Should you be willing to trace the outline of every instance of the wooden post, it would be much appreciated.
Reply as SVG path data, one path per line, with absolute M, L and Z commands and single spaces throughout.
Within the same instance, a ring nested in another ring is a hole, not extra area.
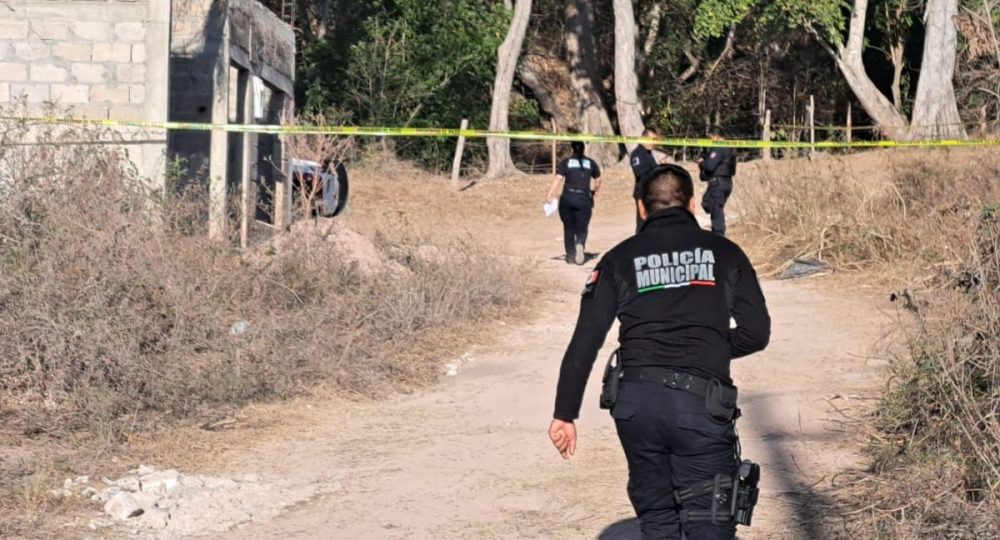
M 551 144 L 551 174 L 555 177 L 557 166 L 557 141 L 552 139 Z M 557 132 L 557 128 L 555 118 L 551 118 L 551 127 L 552 133 L 554 136 Z
M 846 135 L 845 139 L 848 144 L 852 143 L 853 134 L 852 119 L 852 103 L 853 102 L 849 101 L 847 106 L 846 123 Z
M 462 158 L 465 144 L 465 138 L 464 134 L 460 134 L 457 145 L 453 163 L 451 178 L 451 185 L 453 188 L 458 186 L 461 169 Z M 468 119 L 462 119 L 460 126 L 460 130 L 463 131 L 468 128 Z
M 281 164 L 281 178 L 275 182 L 274 193 L 274 224 L 277 231 L 285 230 L 292 224 L 293 210 L 293 182 L 292 159 L 296 156 L 287 156 L 289 150 L 287 142 L 279 140 L 276 161 Z M 291 96 L 283 95 L 282 100 L 280 118 L 292 118 L 293 112 L 293 100 Z
M 769 108 L 765 112 L 762 136 L 762 140 L 765 144 L 771 142 L 771 112 Z M 765 161 L 771 161 L 771 147 L 765 146 L 762 150 L 762 159 Z
M 253 163 L 251 156 L 253 147 L 252 135 L 244 132 L 242 148 L 241 192 L 240 231 L 240 244 L 241 248 L 249 247 L 250 230 L 253 219 L 252 211 L 253 203 L 252 195 Z M 243 71 L 241 75 L 243 96 L 243 108 L 242 115 L 243 123 L 251 124 L 253 115 L 253 93 L 251 80 L 252 76 L 249 71 Z
M 810 94 L 808 113 L 808 117 L 810 137 L 810 143 L 809 158 L 812 159 L 815 157 L 815 107 L 814 96 Z
M 241 198 L 240 247 L 246 249 L 249 245 L 251 225 L 254 218 L 253 214 L 254 200 L 252 186 L 254 174 L 253 145 L 253 134 L 244 132 L 243 137 L 242 153 Z M 252 124 L 254 119 L 254 96 L 252 80 L 253 75 L 248 69 L 240 72 L 240 83 L 243 95 L 243 108 L 241 112 L 242 122 L 246 124 Z M 253 58 L 254 35 L 251 28 L 249 36 L 249 58 Z

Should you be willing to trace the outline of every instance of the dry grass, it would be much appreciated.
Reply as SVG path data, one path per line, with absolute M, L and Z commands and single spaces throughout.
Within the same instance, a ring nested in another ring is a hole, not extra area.
M 918 296 L 907 294 L 901 298 L 908 351 L 892 364 L 893 384 L 875 412 L 871 478 L 859 493 L 865 504 L 856 524 L 860 530 L 874 531 L 891 538 L 992 538 L 1000 535 L 1000 348 L 1000 213 L 996 206 L 984 209 L 975 230 L 975 240 L 965 257 L 960 279 L 949 287 Z
M 1000 157 L 994 152 L 963 151 L 934 153 L 880 153 L 848 159 L 826 159 L 816 163 L 787 163 L 758 171 L 759 185 L 744 182 L 742 231 L 756 256 L 773 270 L 794 257 L 816 258 L 897 292 L 904 349 L 892 363 L 890 385 L 871 417 L 871 470 L 841 494 L 847 507 L 849 538 L 993 538 L 1000 535 L 1000 206 Z
M 165 197 L 144 187 L 116 148 L 70 144 L 14 145 L 28 138 L 29 126 L 10 123 L 0 126 L 0 492 L 0 537 L 30 532 L 39 514 L 55 503 L 48 494 L 61 476 L 81 468 L 81 456 L 98 457 L 146 429 L 183 419 L 212 420 L 245 403 L 289 397 L 321 384 L 343 395 L 369 397 L 436 381 L 444 355 L 459 350 L 469 329 L 517 306 L 525 295 L 511 265 L 467 238 L 439 234 L 433 237 L 406 234 L 395 228 L 380 231 L 373 249 L 394 271 L 365 269 L 344 256 L 343 245 L 314 238 L 296 238 L 283 249 L 259 248 L 252 257 L 244 257 L 229 245 L 206 240 L 200 220 L 205 202 L 198 190 Z M 35 127 L 33 133 L 44 141 L 66 143 L 95 137 L 95 133 L 76 129 Z M 231 330 L 236 322 L 249 321 L 249 331 L 235 335 Z
M 970 224 L 975 223 L 984 202 L 1000 200 L 1000 156 L 990 150 L 876 152 L 844 157 L 823 157 L 814 162 L 802 160 L 776 162 L 766 167 L 756 164 L 749 176 L 741 180 L 737 197 L 741 221 L 737 233 L 766 273 L 775 271 L 795 258 L 818 259 L 842 271 L 863 271 L 891 283 L 893 287 L 913 286 L 915 279 L 930 282 L 941 275 L 940 269 L 955 271 L 971 238 Z

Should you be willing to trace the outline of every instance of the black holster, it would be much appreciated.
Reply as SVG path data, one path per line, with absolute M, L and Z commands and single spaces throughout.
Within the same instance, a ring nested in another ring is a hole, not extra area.
M 612 409 L 617 401 L 619 390 L 619 384 L 623 374 L 623 368 L 619 356 L 619 351 L 615 350 L 610 356 L 605 368 L 602 380 L 602 389 L 600 397 L 600 408 L 608 410 Z
M 681 510 L 680 517 L 682 523 L 693 522 L 708 522 L 715 524 L 735 523 L 746 526 L 751 526 L 754 508 L 759 497 L 760 466 L 748 460 L 743 460 L 735 474 L 728 476 L 717 474 L 714 478 L 674 492 L 674 497 L 678 504 L 682 505 L 686 502 L 695 498 L 708 495 L 712 497 L 711 508 L 702 510 Z
M 741 413 L 737 406 L 737 400 L 738 392 L 736 387 L 722 384 L 720 380 L 712 378 L 706 388 L 705 397 L 705 402 L 706 410 L 713 419 L 720 423 L 726 423 L 737 420 Z

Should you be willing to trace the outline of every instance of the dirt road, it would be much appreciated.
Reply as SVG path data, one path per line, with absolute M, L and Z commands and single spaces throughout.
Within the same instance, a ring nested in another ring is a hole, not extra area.
M 488 344 L 468 343 L 469 355 L 456 376 L 427 391 L 372 404 L 313 403 L 296 413 L 296 436 L 243 449 L 230 463 L 232 474 L 261 473 L 324 486 L 328 494 L 299 505 L 270 521 L 248 525 L 215 537 L 220 539 L 421 538 L 638 538 L 625 492 L 626 469 L 610 417 L 596 406 L 599 367 L 592 378 L 579 426 L 581 440 L 576 458 L 566 463 L 558 457 L 546 438 L 559 362 L 575 321 L 579 292 L 593 262 L 579 268 L 552 259 L 560 254 L 559 225 L 555 220 L 540 221 L 511 240 L 515 253 L 542 261 L 540 270 L 561 284 L 538 300 L 535 318 L 520 323 L 496 324 L 498 338 Z M 773 343 L 766 352 L 738 362 L 734 367 L 744 413 L 740 425 L 745 455 L 761 463 L 766 473 L 754 527 L 741 530 L 740 538 L 825 538 L 813 509 L 835 473 L 859 464 L 858 440 L 837 421 L 860 410 L 879 383 L 880 367 L 865 358 L 885 321 L 871 296 L 825 285 L 822 278 L 808 282 L 766 282 L 765 289 L 774 321 Z M 590 248 L 606 249 L 629 233 L 631 216 L 618 212 L 595 219 Z M 614 348 L 614 329 L 599 362 Z

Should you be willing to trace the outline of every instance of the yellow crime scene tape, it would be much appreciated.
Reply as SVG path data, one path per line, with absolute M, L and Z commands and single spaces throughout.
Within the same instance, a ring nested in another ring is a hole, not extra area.
M 892 140 L 832 141 L 771 141 L 730 139 L 715 141 L 705 138 L 660 138 L 521 131 L 506 131 L 502 132 L 474 129 L 350 126 L 224 124 L 176 122 L 133 121 L 109 119 L 105 120 L 74 118 L 40 117 L 12 117 L 0 116 L 1 120 L 32 124 L 83 125 L 106 127 L 120 127 L 188 131 L 220 131 L 233 133 L 386 137 L 483 138 L 502 138 L 516 140 L 549 141 L 580 141 L 592 143 L 631 144 L 650 144 L 666 147 L 721 147 L 755 149 L 806 149 L 887 148 L 899 147 L 922 148 L 947 147 L 979 147 L 1000 145 L 1000 139 L 949 139 L 902 141 Z

